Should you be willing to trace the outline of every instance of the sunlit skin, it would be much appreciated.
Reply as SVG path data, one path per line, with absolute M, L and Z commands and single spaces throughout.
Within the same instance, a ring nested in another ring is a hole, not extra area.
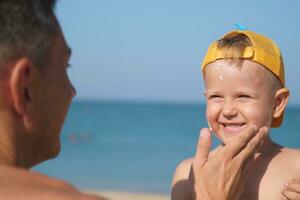
M 253 124 L 260 128 L 264 126 L 270 127 L 272 122 L 275 105 L 274 92 L 266 73 L 270 73 L 259 64 L 246 60 L 235 61 L 223 59 L 207 65 L 204 72 L 205 86 L 205 94 L 207 102 L 206 116 L 213 131 L 221 141 L 225 144 L 229 142 L 247 126 Z
M 60 134 L 70 103 L 76 92 L 68 77 L 67 72 L 71 51 L 66 42 L 62 32 L 57 22 L 57 33 L 53 39 L 51 48 L 44 63 L 38 65 L 33 62 L 27 57 L 21 57 L 9 63 L 7 63 L 2 67 L 7 70 L 6 76 L 0 76 L 0 119 L 0 179 L 5 181 L 0 182 L 0 199 L 13 200 L 20 200 L 24 199 L 37 200 L 60 199 L 69 200 L 102 200 L 103 198 L 84 194 L 68 183 L 27 169 L 45 160 L 55 157 L 60 152 Z
M 233 144 L 246 134 L 247 129 L 254 125 L 258 128 L 267 126 L 269 131 L 272 127 L 272 120 L 281 116 L 287 104 L 289 95 L 289 89 L 282 88 L 276 77 L 262 65 L 248 60 L 221 59 L 207 65 L 203 71 L 203 75 L 205 86 L 205 93 L 207 104 L 206 113 L 208 124 L 214 134 L 218 137 L 222 144 L 216 149 L 222 149 Z M 260 145 L 260 148 L 255 150 L 253 156 L 254 160 L 249 159 L 249 168 L 243 173 L 246 173 L 245 185 L 240 199 L 247 200 L 279 200 L 284 199 L 281 193 L 284 183 L 290 179 L 300 179 L 300 168 L 300 151 L 296 149 L 287 148 L 274 143 L 268 135 Z M 184 161 L 179 164 L 175 172 L 172 185 L 172 193 L 177 195 L 172 196 L 172 200 L 189 200 L 193 199 L 192 195 L 190 191 L 189 174 L 193 158 Z M 220 166 L 220 171 L 224 170 L 224 174 L 231 172 L 225 167 L 228 160 L 225 156 L 217 158 L 221 159 Z M 214 150 L 209 153 L 207 162 L 212 161 L 209 159 L 216 155 Z M 241 146 L 250 147 L 249 143 L 241 144 Z M 209 178 L 209 173 L 216 173 L 210 170 L 207 175 Z M 225 178 L 231 177 L 225 175 Z M 240 166 L 236 165 L 237 169 Z

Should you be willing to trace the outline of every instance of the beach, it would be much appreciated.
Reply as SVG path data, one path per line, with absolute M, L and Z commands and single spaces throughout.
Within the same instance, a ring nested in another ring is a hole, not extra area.
M 170 198 L 170 196 L 165 194 L 159 194 L 141 193 L 136 193 L 124 191 L 114 191 L 102 190 L 99 190 L 95 191 L 84 191 L 85 193 L 92 194 L 97 196 L 101 196 L 100 195 L 108 200 L 169 200 Z

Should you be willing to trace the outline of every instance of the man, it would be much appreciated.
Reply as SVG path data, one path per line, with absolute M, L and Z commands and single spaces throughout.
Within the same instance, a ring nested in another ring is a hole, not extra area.
M 102 199 L 83 194 L 68 184 L 43 175 L 25 170 L 47 159 L 55 157 L 59 153 L 60 147 L 59 135 L 71 100 L 76 93 L 68 78 L 66 70 L 71 52 L 66 43 L 60 27 L 52 10 L 55 2 L 51 0 L 0 0 L 0 21 L 1 25 L 0 34 L 0 138 L 0 199 L 28 199 L 32 200 L 37 199 Z
M 21 200 L 25 199 L 34 200 L 84 200 L 100 200 L 104 198 L 83 194 L 67 183 L 38 173 L 29 171 L 29 168 L 45 160 L 55 157 L 60 151 L 59 135 L 70 103 L 76 92 L 69 80 L 66 72 L 71 51 L 67 45 L 58 22 L 53 12 L 55 0 L 0 0 L 0 7 L 0 134 L 0 199 L 11 200 Z M 201 161 L 202 165 L 196 163 L 193 165 L 195 172 L 193 181 L 198 185 L 198 173 L 197 168 L 203 168 L 204 164 L 208 167 L 211 162 L 204 162 L 205 157 L 209 147 L 210 140 L 207 136 L 201 143 L 199 150 L 200 154 L 195 159 Z M 240 139 L 246 143 L 252 140 L 258 144 L 253 138 L 255 130 L 246 130 L 249 137 Z M 231 149 L 227 147 L 227 152 L 236 151 L 246 147 L 234 146 Z M 214 155 L 215 159 L 225 154 L 222 152 Z M 250 151 L 255 152 L 256 145 L 251 145 Z M 202 196 L 201 191 L 196 190 L 197 196 Z M 211 164 L 217 165 L 217 161 Z M 213 181 L 219 181 L 216 177 Z M 211 173 L 208 168 L 207 174 Z M 205 171 L 201 170 L 202 175 Z

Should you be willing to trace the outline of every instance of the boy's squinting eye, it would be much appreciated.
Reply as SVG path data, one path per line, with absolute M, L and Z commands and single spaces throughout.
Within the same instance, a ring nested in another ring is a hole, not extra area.
M 210 95 L 209 94 L 208 99 L 221 99 L 223 97 L 219 95 Z
M 238 101 L 244 101 L 242 102 L 247 101 L 253 98 L 249 95 L 243 94 L 242 95 L 238 95 L 237 98 Z
M 250 95 L 242 94 L 243 95 L 239 95 L 238 98 L 251 98 L 251 96 Z

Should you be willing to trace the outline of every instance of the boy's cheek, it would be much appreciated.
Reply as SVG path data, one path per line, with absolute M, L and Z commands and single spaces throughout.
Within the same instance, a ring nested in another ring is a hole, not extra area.
M 222 110 L 222 104 L 218 103 L 208 102 L 206 108 L 206 118 L 212 120 L 217 120 Z
M 260 105 L 256 105 L 254 106 L 245 106 L 244 109 L 244 115 L 248 122 L 250 122 L 258 127 L 269 126 L 270 126 L 272 119 L 272 110 L 266 108 L 270 107 L 266 105 L 262 106 Z
M 215 117 L 216 119 L 217 108 L 212 106 L 207 106 L 206 111 L 206 116 L 207 120 L 211 122 Z
M 218 122 L 218 117 L 217 115 L 212 113 L 213 112 L 209 112 L 209 110 L 207 110 L 206 115 L 207 124 L 208 128 L 211 128 L 209 129 L 213 130 L 214 134 L 218 129 L 218 125 L 217 120 Z

